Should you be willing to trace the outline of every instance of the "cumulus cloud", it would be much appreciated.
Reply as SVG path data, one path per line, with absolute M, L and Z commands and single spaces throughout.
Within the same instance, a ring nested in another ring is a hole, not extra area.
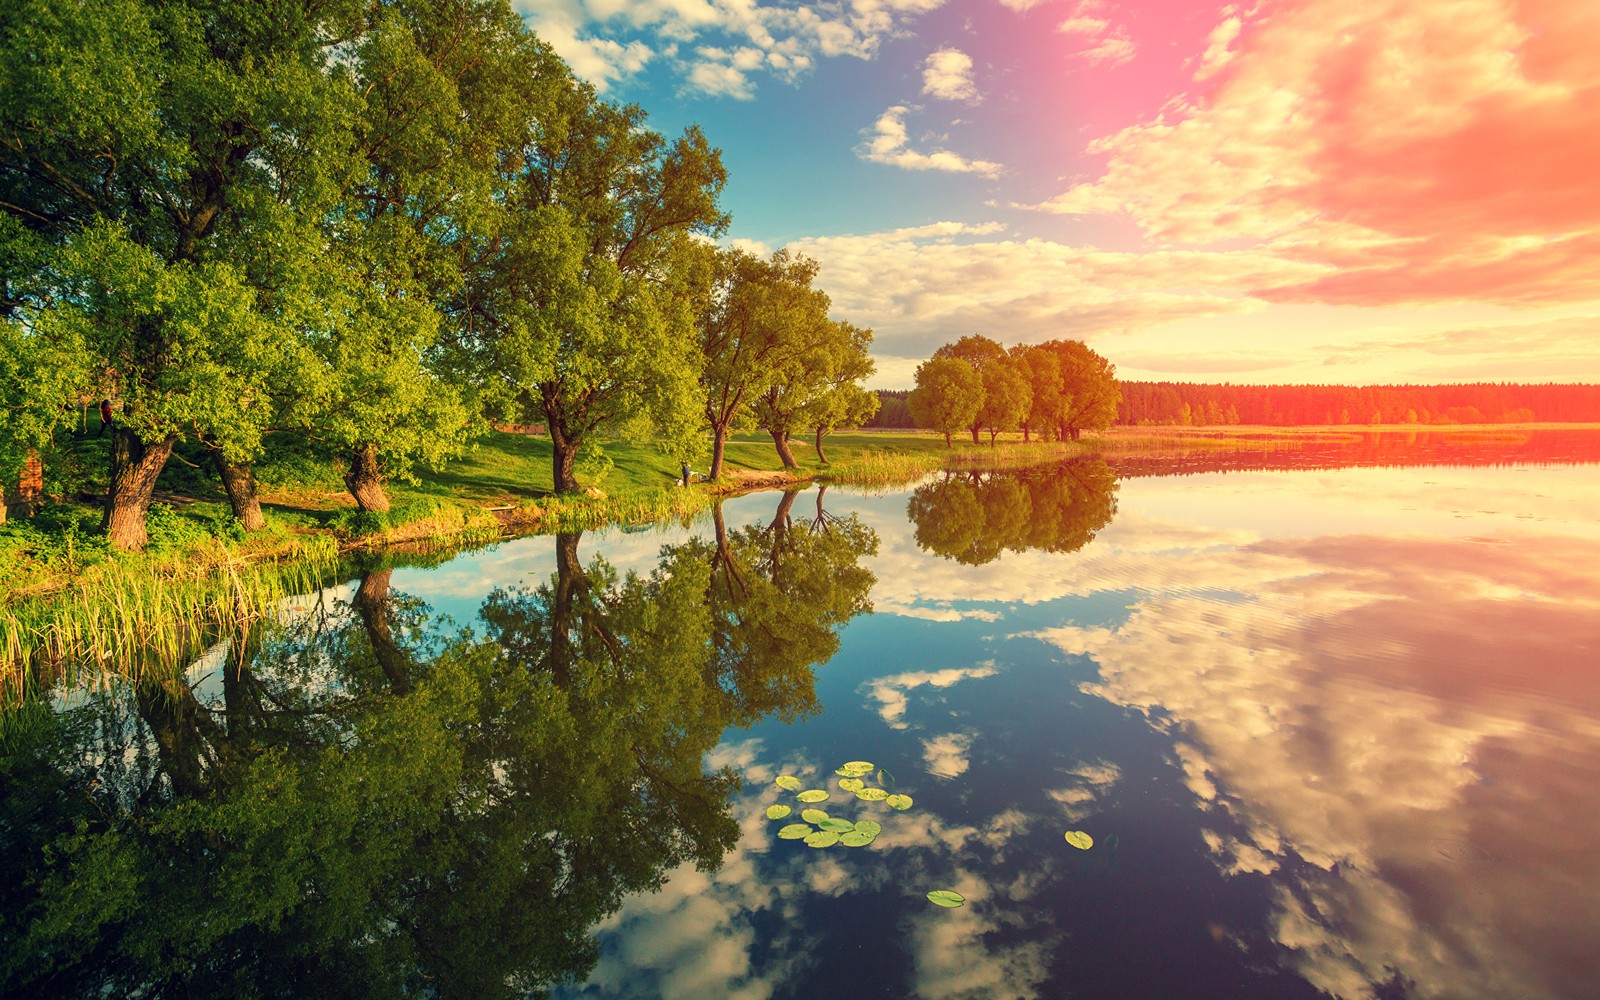
M 973 62 L 970 56 L 956 49 L 947 48 L 938 50 L 928 56 L 924 63 L 922 93 L 936 99 L 974 103 L 981 99 L 973 77 Z
M 747 99 L 753 96 L 757 72 L 791 83 L 812 69 L 818 59 L 835 57 L 874 58 L 883 42 L 904 32 L 915 19 L 942 5 L 945 0 L 850 0 L 822 5 L 796 5 L 736 0 L 517 0 L 516 4 L 536 30 L 577 72 L 600 90 L 639 71 L 654 56 L 664 57 L 679 76 L 681 94 Z M 753 53 L 729 59 L 727 53 Z
M 947 688 L 963 680 L 994 676 L 998 672 L 992 663 L 964 668 L 948 668 L 935 671 L 909 672 L 877 678 L 862 687 L 861 693 L 879 703 L 879 715 L 892 729 L 908 729 L 906 718 L 910 692 L 922 687 L 937 689 Z
M 968 158 L 946 150 L 919 151 L 910 147 L 905 119 L 914 109 L 904 105 L 889 107 L 864 134 L 867 140 L 857 148 L 857 155 L 866 160 L 910 170 L 974 174 L 990 178 L 997 178 L 1002 168 L 1000 164 L 985 160 Z
M 1368 305 L 1465 300 L 1528 303 L 1592 301 L 1600 295 L 1600 200 L 1594 197 L 1591 165 L 1600 154 L 1600 65 L 1587 55 L 1600 47 L 1600 8 L 1587 0 L 1390 0 L 1358 6 L 1335 0 L 1300 0 L 1251 19 L 1231 7 L 1210 34 L 1195 75 L 1206 89 L 1177 97 L 1156 116 L 1090 143 L 1087 152 L 1107 158 L 1102 174 L 1032 208 L 1065 214 L 1126 213 L 1155 241 L 1176 245 L 1255 240 L 1279 257 L 1328 266 L 1324 272 L 1252 286 L 1268 300 Z M 1072 30 L 1087 33 L 1097 16 L 1080 14 Z
M 1090 63 L 1116 66 L 1131 60 L 1137 52 L 1136 46 L 1125 30 L 1107 18 L 1108 6 L 1103 0 L 1083 0 L 1074 10 L 1070 17 L 1057 25 L 1059 33 L 1078 37 L 1085 47 L 1075 53 Z

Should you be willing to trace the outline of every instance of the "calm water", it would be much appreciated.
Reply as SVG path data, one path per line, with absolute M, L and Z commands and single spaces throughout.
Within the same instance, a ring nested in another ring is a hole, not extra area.
M 1600 434 L 1345 442 L 1298 452 L 1070 465 L 1026 474 L 936 477 L 902 492 L 749 495 L 693 526 L 519 539 L 429 565 L 375 569 L 294 608 L 294 629 L 214 651 L 173 694 L 151 687 L 61 697 L 6 727 L 0 843 L 5 852 L 0 991 L 22 995 L 522 995 L 558 982 L 557 997 L 1293 997 L 1592 998 L 1600 972 Z M 868 846 L 814 848 L 775 836 L 807 807 L 773 781 L 782 774 L 827 792 L 830 817 L 882 823 Z M 875 764 L 867 783 L 913 798 L 904 812 L 841 790 L 834 769 L 852 759 Z M 925 898 L 934 888 L 959 891 L 966 905 L 942 910 Z M 1094 838 L 1087 851 L 1063 839 L 1070 829 Z

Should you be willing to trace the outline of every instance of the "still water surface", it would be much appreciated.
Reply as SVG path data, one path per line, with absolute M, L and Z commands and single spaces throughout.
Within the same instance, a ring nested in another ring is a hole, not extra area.
M 5 779 L 7 981 L 52 993 L 517 995 L 558 981 L 557 997 L 1593 997 L 1600 966 L 1600 440 L 1583 434 L 1445 448 L 1392 439 L 1354 451 L 1128 461 L 1119 471 L 1095 460 L 1019 474 L 937 476 L 904 491 L 748 495 L 693 526 L 517 539 L 431 565 L 375 570 L 300 606 L 293 633 L 263 640 L 243 672 L 220 650 L 176 702 L 134 689 L 67 699 L 9 741 Z M 807 806 L 773 780 L 786 774 L 830 795 L 817 806 L 834 818 L 878 820 L 883 830 L 868 846 L 814 848 L 775 836 Z M 903 812 L 839 789 L 837 766 L 872 761 L 867 783 L 913 798 Z M 959 909 L 929 904 L 934 888 L 963 894 Z M 1063 839 L 1070 829 L 1093 837 L 1088 851 Z

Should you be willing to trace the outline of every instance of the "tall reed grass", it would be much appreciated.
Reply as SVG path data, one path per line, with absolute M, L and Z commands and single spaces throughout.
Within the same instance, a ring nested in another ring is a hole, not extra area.
M 335 567 L 331 561 L 321 560 L 284 565 L 230 563 L 193 576 L 153 574 L 143 567 L 110 567 L 57 593 L 0 608 L 0 707 L 16 704 L 29 693 L 57 683 L 76 684 L 119 678 L 138 680 L 156 670 L 165 675 L 180 673 L 214 643 L 278 621 L 285 598 L 323 588 Z

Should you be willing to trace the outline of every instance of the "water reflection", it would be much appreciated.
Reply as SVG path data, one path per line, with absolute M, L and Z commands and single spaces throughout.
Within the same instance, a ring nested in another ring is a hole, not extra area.
M 993 561 L 1004 552 L 1034 549 L 1060 553 L 1075 551 L 1087 544 L 1115 518 L 1117 478 L 1104 459 L 1089 458 L 1021 472 L 949 473 L 914 490 L 908 503 L 908 514 L 914 524 L 917 543 L 925 549 L 965 565 L 979 565 Z
M 806 531 L 788 523 L 789 496 L 776 523 L 664 548 L 653 572 L 621 574 L 600 556 L 583 563 L 577 533 L 554 539 L 556 571 L 546 584 L 496 590 L 481 607 L 488 639 L 456 634 L 419 597 L 396 591 L 388 568 L 365 573 L 353 587 L 302 608 L 292 631 L 254 639 L 256 653 L 204 680 L 143 681 L 49 706 L 37 703 L 8 719 L 0 749 L 0 850 L 8 873 L 0 883 L 0 982 L 7 992 L 71 996 L 310 996 L 370 995 L 521 996 L 588 973 L 598 953 L 588 933 L 630 893 L 653 889 L 677 866 L 712 873 L 740 833 L 729 804 L 740 780 L 732 770 L 701 767 L 726 728 L 815 711 L 813 668 L 836 649 L 835 629 L 866 609 L 872 577 L 858 562 L 875 547 L 874 533 L 849 517 Z

